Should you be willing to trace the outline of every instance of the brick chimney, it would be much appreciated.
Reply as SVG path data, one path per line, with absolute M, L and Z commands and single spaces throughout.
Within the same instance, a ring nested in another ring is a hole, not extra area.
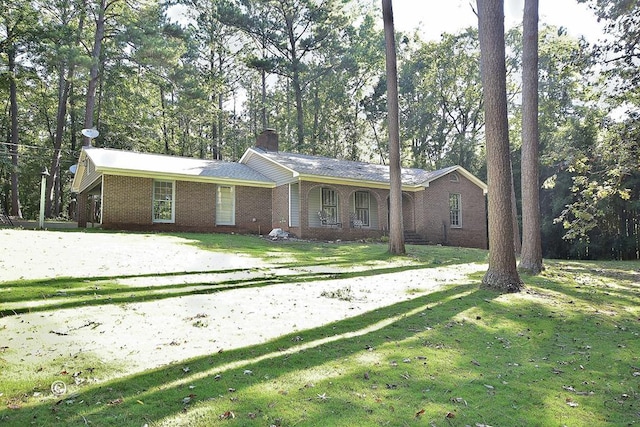
M 277 132 L 273 129 L 265 129 L 257 138 L 256 147 L 266 151 L 278 152 L 278 136 Z

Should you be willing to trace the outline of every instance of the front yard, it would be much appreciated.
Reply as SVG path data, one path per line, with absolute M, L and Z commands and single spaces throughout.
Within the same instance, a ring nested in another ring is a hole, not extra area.
M 93 239 L 104 244 L 93 265 L 75 269 L 62 258 L 25 278 L 1 278 L 0 400 L 0 422 L 10 425 L 178 426 L 241 425 L 245 426 L 510 425 L 627 425 L 640 423 L 640 263 L 545 261 L 547 269 L 540 277 L 524 277 L 527 291 L 513 295 L 500 295 L 477 289 L 485 269 L 485 251 L 454 248 L 410 246 L 408 257 L 389 257 L 383 244 L 335 244 L 304 242 L 274 242 L 246 236 L 184 235 L 169 236 L 1 230 L 2 242 L 19 235 L 16 245 L 36 261 L 28 239 L 49 239 L 47 254 L 60 254 L 69 246 L 88 250 Z M 165 262 L 150 266 L 157 255 L 174 252 L 179 258 L 164 256 Z M 3 250 L 2 263 L 18 263 Z M 113 238 L 115 255 L 103 246 Z

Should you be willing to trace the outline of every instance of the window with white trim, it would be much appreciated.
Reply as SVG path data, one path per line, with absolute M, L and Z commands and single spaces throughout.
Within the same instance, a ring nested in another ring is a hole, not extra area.
M 355 219 L 359 221 L 362 226 L 370 226 L 370 193 L 366 191 L 356 191 L 354 194 Z
M 322 209 L 326 215 L 326 219 L 328 223 L 339 223 L 338 214 L 338 196 L 337 192 L 333 189 L 329 188 L 322 188 L 321 197 L 321 201 Z
M 216 192 L 216 225 L 235 225 L 235 194 L 233 186 L 228 186 L 218 185 Z
M 171 223 L 175 222 L 175 207 L 174 202 L 175 186 L 175 182 L 171 181 L 165 181 L 155 180 L 153 183 L 153 223 Z
M 461 203 L 461 195 L 458 193 L 452 193 L 449 195 L 450 217 L 450 226 L 453 228 L 462 228 Z

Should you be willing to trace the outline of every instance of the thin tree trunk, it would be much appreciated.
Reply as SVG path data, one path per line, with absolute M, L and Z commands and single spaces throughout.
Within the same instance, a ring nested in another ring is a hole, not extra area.
M 61 65 L 59 80 L 59 98 L 56 119 L 56 127 L 50 172 L 50 176 L 47 178 L 46 191 L 47 196 L 45 208 L 45 216 L 50 217 L 59 215 L 60 211 L 60 179 L 61 151 L 67 112 L 67 105 L 70 91 L 71 83 L 74 73 L 74 64 L 69 64 L 66 77 L 64 75 L 63 68 Z
M 504 28 L 504 9 L 503 0 L 477 0 L 481 59 L 481 69 L 485 106 L 487 166 L 488 186 L 489 266 L 482 282 L 483 287 L 502 292 L 518 292 L 523 286 L 517 271 L 513 240 L 513 231 L 511 191 L 510 156 L 507 111 Z
M 11 143 L 10 148 L 12 168 L 11 169 L 11 215 L 20 218 L 22 217 L 19 195 L 19 155 L 18 148 L 19 144 L 18 123 L 18 111 L 17 92 L 16 75 L 15 71 L 16 65 L 16 49 L 14 45 L 8 47 L 8 61 L 9 83 L 10 97 L 11 137 Z
M 404 239 L 402 207 L 402 192 L 400 150 L 398 93 L 396 49 L 393 16 L 392 0 L 382 0 L 382 6 L 385 40 L 387 87 L 389 142 L 390 184 L 390 195 L 389 254 L 402 254 L 406 252 Z
M 267 96 L 266 83 L 266 72 L 263 66 L 261 70 L 261 88 L 262 92 L 261 97 L 261 114 L 262 124 L 263 130 L 268 128 L 266 109 L 266 100 Z
M 311 133 L 311 154 L 316 156 L 318 147 L 318 141 L 317 139 L 319 131 L 319 123 L 320 107 L 319 92 L 317 84 L 314 84 L 313 93 L 313 127 Z
M 164 154 L 170 154 L 170 148 L 168 130 L 167 122 L 166 111 L 167 106 L 166 105 L 164 89 L 161 82 L 158 86 L 159 87 L 161 106 L 161 127 L 163 136 L 164 148 Z
M 522 193 L 523 237 L 520 269 L 536 274 L 540 273 L 543 269 L 541 242 L 541 228 L 539 194 L 539 152 L 538 103 L 539 99 L 538 90 L 538 0 L 525 0 L 523 28 L 523 73 L 522 114 L 522 175 L 521 179 Z
M 66 121 L 68 103 L 75 71 L 75 61 L 70 58 L 65 76 L 65 66 L 64 61 L 60 62 L 58 92 L 58 105 L 56 119 L 56 127 L 50 173 L 47 179 L 46 188 L 45 216 L 49 218 L 53 216 L 58 216 L 61 211 L 61 202 L 62 196 L 61 191 L 61 150 Z M 78 26 L 76 33 L 75 44 L 79 44 L 84 25 L 85 14 L 81 12 L 79 17 Z
M 223 123 L 223 110 L 224 98 L 221 89 L 217 96 L 218 106 L 217 112 L 218 128 L 218 132 L 216 140 L 216 155 L 215 159 L 219 160 L 223 159 L 222 153 L 224 132 Z M 223 54 L 219 53 L 219 69 L 218 71 L 222 76 L 223 72 L 223 62 L 222 55 Z
M 292 82 L 294 90 L 296 110 L 297 150 L 298 151 L 302 151 L 304 147 L 304 118 L 303 114 L 302 91 L 300 83 L 299 70 L 297 69 L 300 65 L 294 65 L 294 69 Z
M 105 32 L 105 17 L 107 5 L 107 0 L 100 0 L 99 10 L 96 19 L 96 29 L 91 57 L 92 63 L 90 70 L 89 82 L 87 91 L 84 126 L 85 129 L 93 128 L 94 124 L 93 118 L 94 114 L 96 91 L 101 60 L 101 50 Z M 83 146 L 91 146 L 91 139 L 85 136 L 83 139 Z

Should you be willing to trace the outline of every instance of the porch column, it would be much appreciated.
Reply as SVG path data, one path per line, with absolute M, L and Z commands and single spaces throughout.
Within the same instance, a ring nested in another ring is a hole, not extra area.
M 340 200 L 339 201 L 340 210 L 339 217 L 338 221 L 342 223 L 342 229 L 350 229 L 351 225 L 350 224 L 350 214 L 349 207 L 350 209 L 349 191 L 341 188 L 337 188 Z

